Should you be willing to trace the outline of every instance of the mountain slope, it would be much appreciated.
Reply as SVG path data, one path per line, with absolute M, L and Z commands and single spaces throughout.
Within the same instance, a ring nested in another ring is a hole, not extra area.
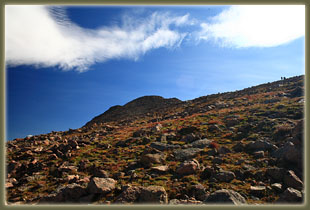
M 74 203 L 83 204 L 112 204 L 116 203 L 131 204 L 141 203 L 172 204 L 200 204 L 225 203 L 237 205 L 244 204 L 264 204 L 281 203 L 302 204 L 304 196 L 304 161 L 303 157 L 304 145 L 303 133 L 304 115 L 304 76 L 298 76 L 233 92 L 210 95 L 187 101 L 181 101 L 177 99 L 167 99 L 157 96 L 147 96 L 136 99 L 122 106 L 117 106 L 96 117 L 81 128 L 62 132 L 53 132 L 6 142 L 6 201 L 10 204 Z

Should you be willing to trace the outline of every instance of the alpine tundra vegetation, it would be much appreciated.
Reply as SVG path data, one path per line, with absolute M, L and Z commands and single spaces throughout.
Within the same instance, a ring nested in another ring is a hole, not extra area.
M 297 76 L 236 91 L 209 95 L 186 101 L 182 101 L 175 98 L 166 99 L 159 96 L 145 96 L 136 99 L 122 106 L 115 106 L 86 123 L 83 127 L 62 132 L 55 132 L 15 139 L 6 143 L 7 156 L 6 187 L 6 196 L 8 204 L 40 204 L 63 203 L 98 204 L 202 204 L 267 204 L 302 203 L 304 198 L 304 165 L 303 161 L 304 147 L 303 137 L 304 83 L 304 76 Z

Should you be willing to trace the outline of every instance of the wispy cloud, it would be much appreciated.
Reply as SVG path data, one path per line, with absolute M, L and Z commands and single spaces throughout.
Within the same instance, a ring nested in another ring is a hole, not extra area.
M 53 9 L 42 6 L 6 6 L 6 14 L 5 39 L 6 49 L 5 53 L 7 65 L 16 65 L 27 64 L 47 67 L 54 66 L 58 66 L 65 70 L 69 70 L 86 71 L 89 66 L 97 62 L 103 62 L 112 59 L 124 58 L 137 60 L 142 55 L 153 49 L 164 47 L 167 48 L 174 48 L 179 46 L 186 34 L 170 28 L 173 26 L 179 27 L 190 23 L 188 14 L 183 16 L 173 16 L 168 13 L 154 13 L 148 17 L 141 19 L 135 19 L 132 17 L 126 17 L 121 26 L 105 27 L 96 30 L 84 29 L 71 22 L 67 17 L 65 11 L 60 9 Z
M 281 45 L 289 42 L 305 35 L 305 6 L 301 5 L 250 5 L 252 6 L 244 5 L 240 5 L 238 6 L 232 6 L 222 12 L 216 16 L 212 18 L 211 23 L 201 23 L 201 31 L 197 33 L 198 39 L 212 41 L 224 47 L 234 47 L 238 48 L 247 47 L 269 47 Z
M 144 17 L 131 14 L 124 15 L 121 25 L 108 26 L 92 30 L 82 28 L 70 21 L 66 14 L 66 10 L 62 8 L 39 6 L 5 6 L 5 50 L 6 64 L 12 66 L 26 64 L 46 67 L 57 66 L 65 70 L 76 70 L 82 72 L 88 70 L 91 65 L 97 62 L 102 62 L 112 59 L 128 59 L 137 60 L 146 53 L 152 50 L 164 47 L 170 49 L 178 48 L 185 39 L 190 43 L 194 43 L 193 37 L 202 40 L 214 42 L 224 47 L 233 47 L 237 48 L 248 47 L 271 47 L 287 43 L 305 34 L 305 7 L 300 5 L 264 6 L 259 5 L 247 6 L 243 5 L 229 7 L 214 17 L 201 21 L 191 18 L 189 13 L 182 16 L 177 16 L 170 13 L 156 12 Z M 195 25 L 195 27 L 189 27 L 183 30 L 182 26 Z

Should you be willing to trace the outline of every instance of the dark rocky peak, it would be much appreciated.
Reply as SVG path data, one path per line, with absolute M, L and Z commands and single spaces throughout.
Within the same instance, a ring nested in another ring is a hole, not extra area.
M 112 107 L 102 114 L 98 116 L 97 116 L 87 123 L 86 126 L 89 126 L 95 123 L 100 123 L 120 120 L 129 119 L 142 115 L 144 115 L 148 113 L 152 114 L 158 111 L 163 111 L 163 109 L 182 103 L 182 101 L 176 98 L 169 98 L 167 99 L 160 96 L 144 96 L 133 100 L 129 102 L 123 106 L 118 105 Z
M 176 98 L 172 98 L 166 99 L 160 96 L 142 96 L 144 97 L 140 97 L 124 105 L 124 107 L 129 108 L 142 108 L 146 109 L 149 108 L 163 107 L 162 106 L 174 104 L 181 103 L 182 101 Z

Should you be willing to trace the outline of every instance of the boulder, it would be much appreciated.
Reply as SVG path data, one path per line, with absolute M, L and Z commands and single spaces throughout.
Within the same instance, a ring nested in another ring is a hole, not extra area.
M 141 187 L 137 187 L 133 186 L 135 187 L 126 187 L 118 197 L 117 197 L 115 202 L 118 203 L 132 203 L 137 202 L 140 196 L 141 192 Z
M 139 202 L 143 203 L 166 204 L 168 203 L 168 195 L 164 187 L 160 186 L 149 186 L 141 189 L 141 193 L 139 198 Z
M 149 167 L 153 165 L 151 164 L 159 164 L 164 162 L 166 157 L 165 154 L 161 153 L 156 153 L 154 154 L 146 154 L 142 155 L 141 159 L 140 160 L 140 161 L 144 166 Z
M 203 185 L 199 183 L 200 184 L 193 185 L 190 190 L 191 192 L 191 196 L 193 196 L 196 200 L 203 201 L 207 198 L 208 194 L 207 195 L 206 189 Z
M 181 149 L 174 151 L 174 155 L 175 159 L 181 161 L 193 158 L 194 157 L 202 151 L 204 150 L 197 148 L 189 148 L 187 149 Z
M 201 178 L 204 179 L 208 179 L 212 176 L 214 176 L 216 171 L 211 166 L 207 166 L 202 172 L 201 174 Z
M 215 177 L 218 181 L 223 182 L 230 182 L 236 177 L 234 173 L 230 171 L 220 171 L 219 173 L 215 174 Z
M 87 187 L 87 191 L 90 193 L 98 193 L 105 194 L 110 192 L 115 189 L 115 186 L 116 182 L 114 179 L 110 178 L 105 178 L 93 177 L 89 183 Z
M 212 141 L 207 139 L 203 139 L 195 141 L 190 144 L 192 146 L 190 147 L 197 148 L 204 148 L 209 146 Z
M 78 202 L 81 197 L 87 194 L 86 188 L 81 185 L 74 183 L 72 184 L 66 185 L 68 186 L 58 188 L 55 192 L 47 196 L 42 198 L 40 201 L 40 203 L 48 203 L 52 202 L 53 203 L 72 202 Z
M 282 159 L 288 161 L 292 163 L 297 163 L 297 164 L 301 162 L 302 158 L 301 155 L 302 157 L 301 151 L 298 150 L 292 142 L 287 142 L 283 147 L 279 148 L 272 153 L 272 157 L 274 157 L 278 159 Z
M 185 176 L 183 175 L 186 175 L 195 174 L 196 172 L 200 167 L 199 162 L 196 160 L 194 159 L 190 161 L 185 161 L 182 163 L 181 163 L 179 167 L 176 171 L 177 174 Z
M 218 190 L 209 195 L 205 201 L 205 203 L 224 204 L 242 205 L 247 203 L 245 198 L 239 194 L 239 193 L 232 190 L 222 189 L 223 190 Z

